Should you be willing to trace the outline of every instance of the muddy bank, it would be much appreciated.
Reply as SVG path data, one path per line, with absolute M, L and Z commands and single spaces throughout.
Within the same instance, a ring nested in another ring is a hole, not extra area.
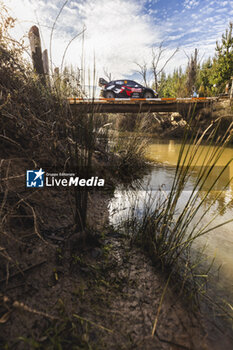
M 147 256 L 126 237 L 108 226 L 108 211 L 109 193 L 97 193 L 90 195 L 88 215 L 89 228 L 84 232 L 74 235 L 68 221 L 66 223 L 61 216 L 68 213 L 68 207 L 64 205 L 64 193 L 47 196 L 47 205 L 41 206 L 40 213 L 43 218 L 45 226 L 40 236 L 28 230 L 18 243 L 14 242 L 8 251 L 15 260 L 20 261 L 20 265 L 10 269 L 8 275 L 1 279 L 0 310 L 1 328 L 0 345 L 9 349 L 81 349 L 168 349 L 202 349 L 231 350 L 229 338 L 222 329 L 218 330 L 213 326 L 212 330 L 198 312 L 193 313 L 170 288 L 162 305 L 154 338 L 151 334 L 166 279 L 155 267 Z M 51 205 L 56 197 L 56 207 Z
M 224 134 L 229 126 L 233 121 L 233 111 L 231 103 L 229 99 L 224 99 L 222 98 L 213 104 L 212 108 L 204 108 L 198 111 L 193 110 L 187 115 L 176 112 L 170 113 L 154 113 L 140 114 L 138 115 L 129 113 L 116 115 L 107 115 L 103 116 L 105 122 L 110 122 L 114 130 L 127 131 L 138 131 L 153 135 L 159 138 L 182 138 L 184 132 L 187 127 L 187 123 L 190 124 L 190 133 L 194 130 L 200 134 L 213 122 L 221 118 L 221 122 L 218 131 L 218 135 L 224 135 Z M 190 118 L 193 120 L 190 122 Z
M 218 329 L 208 324 L 198 311 L 194 313 L 174 292 L 171 287 L 163 302 L 154 338 L 151 334 L 166 280 L 142 251 L 127 238 L 111 228 L 108 223 L 108 203 L 113 192 L 114 180 L 109 172 L 105 175 L 113 185 L 102 192 L 93 191 L 88 194 L 87 228 L 77 233 L 75 230 L 74 213 L 75 204 L 74 193 L 64 188 L 25 189 L 25 169 L 30 169 L 31 165 L 30 161 L 20 158 L 11 162 L 2 161 L 2 181 L 7 177 L 7 182 L 1 182 L 2 190 L 3 215 L 0 254 L 0 319 L 1 323 L 0 348 L 21 350 L 34 349 L 117 349 L 204 349 L 230 349 L 230 335 L 222 328 Z M 118 165 L 125 164 L 131 153 L 121 153 L 116 156 L 98 148 L 94 153 L 94 166 L 101 167 L 110 161 Z

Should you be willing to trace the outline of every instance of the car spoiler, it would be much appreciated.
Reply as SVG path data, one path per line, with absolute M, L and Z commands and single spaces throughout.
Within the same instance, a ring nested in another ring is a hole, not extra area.
M 108 83 L 105 79 L 101 78 L 99 78 L 99 86 L 101 87 L 108 84 Z

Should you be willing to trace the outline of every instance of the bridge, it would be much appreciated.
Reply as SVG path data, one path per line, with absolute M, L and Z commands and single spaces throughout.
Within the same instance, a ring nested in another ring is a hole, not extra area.
M 73 112 L 88 113 L 136 113 L 161 112 L 175 112 L 184 113 L 194 109 L 198 110 L 202 108 L 212 108 L 213 103 L 217 98 L 208 97 L 198 98 L 167 98 L 145 99 L 122 99 L 118 98 L 108 99 L 104 98 L 94 99 L 87 99 L 77 98 L 68 98 L 68 102 Z

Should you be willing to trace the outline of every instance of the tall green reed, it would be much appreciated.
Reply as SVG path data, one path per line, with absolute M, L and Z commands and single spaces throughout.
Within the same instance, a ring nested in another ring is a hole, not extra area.
M 162 190 L 158 191 L 154 197 L 152 195 L 145 205 L 143 214 L 140 218 L 136 216 L 134 208 L 129 219 L 132 234 L 134 239 L 147 250 L 152 257 L 157 263 L 161 264 L 162 268 L 171 271 L 182 279 L 188 280 L 187 276 L 192 277 L 195 275 L 194 270 L 195 263 L 191 257 L 190 249 L 197 238 L 206 234 L 232 221 L 232 219 L 222 223 L 214 224 L 218 212 L 204 225 L 204 219 L 217 199 L 221 196 L 223 190 L 227 189 L 231 179 L 229 179 L 222 191 L 216 191 L 213 198 L 213 192 L 219 180 L 233 159 L 230 159 L 220 170 L 217 176 L 210 183 L 210 178 L 232 136 L 231 134 L 232 124 L 221 138 L 217 136 L 220 120 L 217 120 L 208 127 L 202 134 L 191 132 L 187 125 L 180 149 L 174 177 L 172 183 L 170 191 L 166 192 Z M 196 168 L 196 175 L 189 195 L 181 210 L 180 205 L 181 198 L 186 185 Z M 207 146 L 207 152 L 201 146 L 205 138 Z M 191 116 L 188 125 L 194 123 L 193 115 Z M 210 194 L 212 194 L 212 199 L 207 202 Z M 193 284 L 193 277 L 189 281 Z M 227 204 L 221 209 L 224 210 Z

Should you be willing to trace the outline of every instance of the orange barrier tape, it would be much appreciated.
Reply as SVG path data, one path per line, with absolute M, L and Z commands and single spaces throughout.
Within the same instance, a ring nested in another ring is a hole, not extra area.
M 169 100 L 174 101 L 178 99 L 175 98 L 161 98 L 162 101 L 167 101 L 165 100 L 171 101 Z
M 67 99 L 70 103 L 74 103 L 79 101 L 88 102 L 99 102 L 110 101 L 114 101 L 118 102 L 119 101 L 127 102 L 145 101 L 152 101 L 150 102 L 157 101 L 175 101 L 179 102 L 186 101 L 208 101 L 212 99 L 213 98 L 205 97 L 197 97 L 199 98 L 194 97 L 191 97 L 187 98 L 160 98 L 156 99 L 138 98 L 139 99 L 131 98 L 104 98 L 94 99 L 94 100 L 90 98 L 91 99 L 85 98 L 67 98 Z

